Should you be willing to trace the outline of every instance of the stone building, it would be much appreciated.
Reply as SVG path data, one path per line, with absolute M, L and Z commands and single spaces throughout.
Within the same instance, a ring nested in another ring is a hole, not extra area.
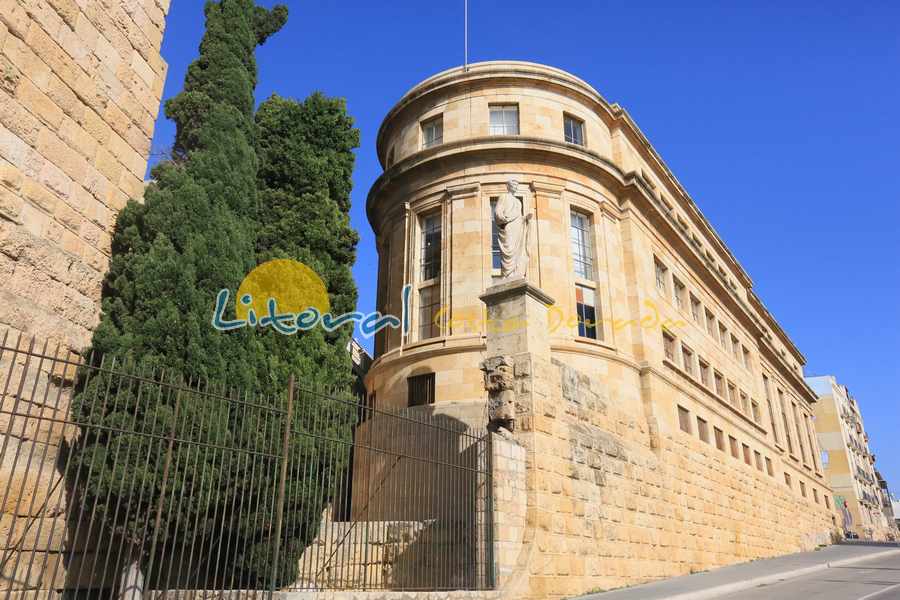
M 0 0 L 0 280 L 0 338 L 13 347 L 22 333 L 21 350 L 29 350 L 29 335 L 41 340 L 33 350 L 46 352 L 64 359 L 67 350 L 79 351 L 87 345 L 100 313 L 101 284 L 109 260 L 111 235 L 117 213 L 130 198 L 141 198 L 155 120 L 158 113 L 167 67 L 159 53 L 170 0 L 111 2 L 73 0 Z M 56 363 L 53 379 L 47 377 L 48 363 L 6 350 L 0 353 L 0 365 L 8 383 L 21 380 L 21 387 L 4 390 L 0 412 L 3 450 L 0 454 L 0 480 L 8 490 L 0 510 L 0 537 L 5 540 L 0 590 L 57 589 L 95 586 L 99 582 L 75 577 L 91 552 L 87 544 L 67 540 L 71 532 L 39 506 L 61 506 L 63 475 L 56 460 L 64 440 L 72 441 L 76 428 L 63 422 L 69 415 L 68 394 L 47 391 L 56 383 L 73 381 L 74 367 Z M 30 566 L 35 553 L 45 553 L 41 569 Z
M 509 354 L 518 414 L 513 435 L 495 437 L 495 557 L 499 585 L 517 597 L 556 597 L 630 584 L 813 547 L 829 541 L 836 520 L 811 419 L 816 398 L 802 377 L 804 358 L 752 289 L 750 278 L 622 106 L 609 103 L 587 83 L 559 69 L 523 62 L 486 62 L 437 74 L 409 90 L 387 115 L 378 133 L 377 152 L 385 171 L 371 189 L 366 206 L 379 251 L 378 310 L 400 316 L 409 284 L 410 331 L 388 330 L 376 338 L 376 357 L 366 381 L 370 400 L 382 409 L 424 405 L 473 423 L 484 417 L 487 397 L 482 362 L 498 353 Z M 523 213 L 532 215 L 528 283 L 499 282 L 499 251 L 491 204 L 516 179 Z
M 159 54 L 169 0 L 110 2 L 59 0 L 0 0 L 0 235 L 0 327 L 53 340 L 78 349 L 86 346 L 99 316 L 100 286 L 108 264 L 112 228 L 117 214 L 129 198 L 141 198 L 153 130 L 166 75 L 166 64 Z
M 859 405 L 846 387 L 838 382 L 834 376 L 807 377 L 807 381 L 818 396 L 815 411 L 816 427 L 827 480 L 835 495 L 835 499 L 839 507 L 846 501 L 852 520 L 851 530 L 863 539 L 886 540 L 895 529 L 883 510 L 882 492 L 875 467 L 875 455 L 870 449 L 868 435 L 865 431 Z

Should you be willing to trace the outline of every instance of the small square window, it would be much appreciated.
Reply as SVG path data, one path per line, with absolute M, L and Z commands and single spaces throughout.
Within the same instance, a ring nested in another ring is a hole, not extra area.
M 698 416 L 697 418 L 698 436 L 703 442 L 710 443 L 709 432 L 707 421 Z
M 683 368 L 688 375 L 694 376 L 694 356 L 692 350 L 687 346 L 682 343 L 681 349 L 682 353 Z
M 435 400 L 435 373 L 428 373 L 422 375 L 412 376 L 407 378 L 408 386 L 408 407 L 424 405 L 434 404 Z
M 662 262 L 655 258 L 654 261 L 656 286 L 661 292 L 665 293 L 667 289 L 667 279 L 668 269 Z
M 421 126 L 422 132 L 423 148 L 427 148 L 441 144 L 443 140 L 443 125 L 442 116 L 440 115 L 423 122 Z
M 690 298 L 691 312 L 693 320 L 697 323 L 701 323 L 702 319 L 702 309 L 701 305 L 700 300 L 696 298 L 693 294 L 690 294 Z
M 518 104 L 509 104 L 507 105 L 494 105 L 490 106 L 490 135 L 519 135 L 519 129 Z
M 585 145 L 584 138 L 584 122 L 581 120 L 569 115 L 564 115 L 564 136 L 566 142 L 583 146 Z
M 679 425 L 681 430 L 686 433 L 691 434 L 691 427 L 690 412 L 686 409 L 678 405 L 678 409 Z
M 675 340 L 674 336 L 667 332 L 668 331 L 663 330 L 663 339 L 665 358 L 672 362 L 676 361 L 675 360 Z

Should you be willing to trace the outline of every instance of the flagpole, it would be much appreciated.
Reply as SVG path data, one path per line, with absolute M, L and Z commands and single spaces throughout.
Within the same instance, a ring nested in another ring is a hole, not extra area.
M 464 72 L 468 72 L 468 0 L 464 0 Z

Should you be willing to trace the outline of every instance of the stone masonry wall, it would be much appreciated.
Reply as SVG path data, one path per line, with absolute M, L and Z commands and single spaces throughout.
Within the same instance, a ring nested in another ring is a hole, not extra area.
M 601 386 L 569 367 L 553 360 L 554 391 L 546 400 L 536 395 L 533 418 L 514 436 L 526 454 L 527 473 L 514 476 L 506 463 L 501 487 L 512 489 L 527 484 L 527 514 L 524 530 L 519 530 L 514 515 L 521 510 L 515 497 L 496 492 L 497 562 L 501 587 L 508 597 L 556 598 L 636 584 L 759 558 L 811 549 L 830 542 L 830 512 L 813 508 L 772 479 L 693 437 L 664 431 L 652 437 L 646 422 L 613 407 L 605 398 Z M 505 457 L 518 456 L 514 450 L 505 449 Z
M 57 340 L 77 349 L 86 345 L 98 317 L 101 281 L 109 260 L 111 232 L 117 213 L 129 199 L 141 197 L 155 119 L 158 113 L 167 67 L 159 53 L 170 0 L 0 0 L 0 278 L 5 283 L 0 291 L 0 326 Z

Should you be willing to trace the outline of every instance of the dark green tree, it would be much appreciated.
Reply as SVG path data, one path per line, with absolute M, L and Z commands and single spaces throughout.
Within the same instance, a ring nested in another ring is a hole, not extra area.
M 86 425 L 70 454 L 69 485 L 89 513 L 78 516 L 117 542 L 113 564 L 121 553 L 133 578 L 143 570 L 152 581 L 170 577 L 165 570 L 177 564 L 176 573 L 194 585 L 259 586 L 269 582 L 273 504 L 278 471 L 277 460 L 265 458 L 279 445 L 281 427 L 276 409 L 283 405 L 284 389 L 273 386 L 284 381 L 292 358 L 272 357 L 273 337 L 247 329 L 224 334 L 209 326 L 214 300 L 219 289 L 236 290 L 245 274 L 257 264 L 258 216 L 256 130 L 253 114 L 256 79 L 255 48 L 283 26 L 288 10 L 279 6 L 267 12 L 252 0 L 224 0 L 205 4 L 206 28 L 198 59 L 189 66 L 182 92 L 166 103 L 165 112 L 177 125 L 172 160 L 156 166 L 142 203 L 131 200 L 117 218 L 109 270 L 104 282 L 101 320 L 92 339 L 92 349 L 104 358 L 106 369 L 82 376 L 72 414 Z M 110 374 L 109 368 L 134 370 L 154 378 L 204 389 L 240 389 L 241 399 L 272 410 L 224 401 L 221 396 L 185 392 Z M 215 449 L 224 447 L 244 449 L 231 454 Z M 161 527 L 155 527 L 156 512 L 164 516 Z M 282 570 L 281 581 L 292 573 Z M 290 488 L 307 486 L 294 481 Z M 174 432 L 177 443 L 167 441 Z

